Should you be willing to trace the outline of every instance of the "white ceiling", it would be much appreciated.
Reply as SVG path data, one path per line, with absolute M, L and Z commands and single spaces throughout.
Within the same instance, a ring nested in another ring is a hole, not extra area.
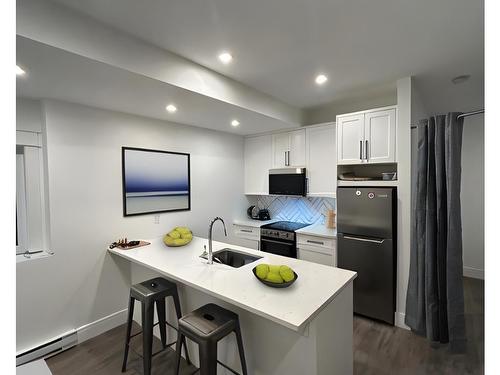
M 17 96 L 21 97 L 64 100 L 81 104 L 196 126 L 243 135 L 290 128 L 290 124 L 241 107 L 236 106 L 153 79 L 137 74 L 19 36 L 16 41 L 17 63 L 28 68 L 28 74 L 17 78 Z M 179 108 L 175 114 L 169 114 L 164 108 L 171 100 Z M 242 125 L 233 128 L 230 123 L 232 119 L 238 119 Z
M 405 76 L 414 75 L 424 98 L 431 108 L 442 106 L 474 106 L 482 104 L 484 81 L 484 5 L 482 0 L 253 0 L 151 0 L 147 1 L 127 0 L 54 0 L 120 30 L 176 53 L 295 106 L 309 107 L 339 99 L 346 93 L 388 83 Z M 457 89 L 450 82 L 450 78 L 462 74 L 472 74 L 471 81 Z M 230 50 L 235 58 L 232 64 L 224 66 L 217 59 L 218 51 Z M 327 73 L 329 80 L 326 85 L 319 87 L 312 83 L 317 72 Z M 450 110 L 464 110 L 467 108 L 450 108 Z

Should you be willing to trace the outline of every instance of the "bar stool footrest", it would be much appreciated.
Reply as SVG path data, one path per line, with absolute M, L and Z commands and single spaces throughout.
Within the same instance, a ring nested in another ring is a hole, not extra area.
M 240 374 L 225 364 L 221 362 L 218 360 L 217 359 L 217 363 L 224 367 L 224 368 L 228 370 L 234 374 L 237 375 L 242 375 Z
M 178 328 L 174 326 L 170 323 L 168 322 L 166 322 L 164 323 L 173 329 L 177 331 L 178 331 Z M 144 332 L 142 330 L 130 336 L 130 340 L 131 339 L 136 336 L 137 336 Z M 156 322 L 153 326 L 154 327 L 160 324 L 160 322 Z
M 165 351 L 171 347 L 173 345 L 177 343 L 177 341 L 175 341 L 173 342 L 168 344 L 163 348 L 156 352 L 151 355 L 151 357 L 153 357 Z M 143 355 L 139 354 L 139 353 L 129 346 L 129 349 L 133 351 L 138 357 L 143 358 L 144 358 Z

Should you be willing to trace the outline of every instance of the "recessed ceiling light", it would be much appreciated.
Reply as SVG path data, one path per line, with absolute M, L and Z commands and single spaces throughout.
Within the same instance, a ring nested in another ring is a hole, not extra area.
M 229 64 L 232 60 L 233 59 L 232 55 L 228 52 L 222 52 L 218 57 L 220 61 L 224 64 Z
M 231 125 L 234 127 L 236 127 L 240 125 L 240 122 L 237 120 L 235 119 L 231 121 Z
M 175 105 L 171 104 L 170 104 L 166 106 L 166 110 L 170 113 L 175 113 L 177 111 L 177 107 Z
M 470 78 L 470 75 L 462 75 L 452 78 L 452 83 L 457 84 L 458 84 L 462 83 L 466 81 Z
M 24 70 L 20 67 L 17 65 L 16 66 L 16 74 L 17 76 L 21 76 L 26 74 L 25 70 Z
M 319 74 L 315 79 L 316 84 L 321 85 L 325 83 L 328 79 L 326 75 L 322 74 Z

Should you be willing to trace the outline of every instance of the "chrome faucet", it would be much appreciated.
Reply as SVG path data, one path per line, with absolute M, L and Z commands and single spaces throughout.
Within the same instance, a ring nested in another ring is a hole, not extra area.
M 208 232 L 208 240 L 209 250 L 207 260 L 208 258 L 208 264 L 213 264 L 213 260 L 212 243 L 212 230 L 213 226 L 216 221 L 221 221 L 224 229 L 224 233 L 227 237 L 227 233 L 225 224 L 223 219 L 219 217 L 216 217 L 210 222 Z

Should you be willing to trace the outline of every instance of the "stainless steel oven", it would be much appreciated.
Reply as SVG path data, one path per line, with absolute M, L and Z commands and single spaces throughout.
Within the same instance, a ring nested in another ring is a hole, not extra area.
M 291 222 L 281 221 L 261 226 L 260 245 L 260 250 L 266 252 L 274 254 L 293 258 L 297 258 L 296 239 L 295 229 L 296 230 L 303 227 L 309 225 L 309 224 Z
M 266 252 L 274 254 L 293 258 L 297 258 L 296 244 L 295 240 L 290 241 L 282 239 L 264 236 L 261 232 L 260 246 L 260 250 Z

